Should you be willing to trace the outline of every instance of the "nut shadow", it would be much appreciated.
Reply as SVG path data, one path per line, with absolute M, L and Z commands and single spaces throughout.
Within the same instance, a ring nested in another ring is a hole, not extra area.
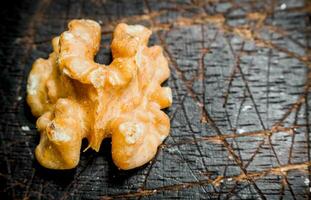
M 103 141 L 101 146 L 101 150 L 100 150 L 98 155 L 101 156 L 105 157 L 108 163 L 107 169 L 106 173 L 108 174 L 108 184 L 112 186 L 121 186 L 127 183 L 128 179 L 129 179 L 134 176 L 139 175 L 141 174 L 148 164 L 146 164 L 140 167 L 134 168 L 136 169 L 126 170 L 122 170 L 117 167 L 113 162 L 112 156 L 111 153 L 111 138 L 108 138 Z

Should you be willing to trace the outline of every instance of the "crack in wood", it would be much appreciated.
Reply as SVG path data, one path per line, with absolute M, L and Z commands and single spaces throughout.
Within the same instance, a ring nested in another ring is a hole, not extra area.
M 293 170 L 303 170 L 303 171 L 307 170 L 310 165 L 311 167 L 311 162 L 304 162 L 306 163 L 301 163 L 288 165 L 284 165 L 279 167 L 272 168 L 259 172 L 249 172 L 247 176 L 243 173 L 239 175 L 233 176 L 223 177 L 225 176 L 219 176 L 214 179 L 210 179 L 202 180 L 194 182 L 190 182 L 179 184 L 169 185 L 161 187 L 149 189 L 142 190 L 135 192 L 120 194 L 108 196 L 104 196 L 101 198 L 102 200 L 117 199 L 121 199 L 121 198 L 125 199 L 129 198 L 154 195 L 154 194 L 166 191 L 176 191 L 186 189 L 207 185 L 213 185 L 218 186 L 226 181 L 230 182 L 233 181 L 239 182 L 248 181 L 250 176 L 254 179 L 259 179 L 266 176 L 273 174 L 274 175 L 283 175 Z

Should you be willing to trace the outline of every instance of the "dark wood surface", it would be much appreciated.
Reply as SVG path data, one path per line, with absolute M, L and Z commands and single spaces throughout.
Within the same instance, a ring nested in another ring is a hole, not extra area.
M 227 0 L 195 1 L 159 1 L 60 0 L 22 1 L 11 0 L 9 6 L 1 5 L 0 92 L 0 199 L 104 199 L 108 198 L 163 199 L 310 199 L 310 118 L 311 104 L 310 85 L 311 75 L 310 71 L 311 61 L 310 37 L 311 33 L 310 17 L 311 6 L 310 1 L 296 0 L 231 1 Z M 31 115 L 25 100 L 25 87 L 28 74 L 34 60 L 40 57 L 47 57 L 51 50 L 51 39 L 64 31 L 69 20 L 76 18 L 88 18 L 100 21 L 102 28 L 102 48 L 97 57 L 97 61 L 108 64 L 111 60 L 109 46 L 113 27 L 119 22 L 143 24 L 153 29 L 151 44 L 162 45 L 170 62 L 171 78 L 165 83 L 172 88 L 174 101 L 172 107 L 166 110 L 171 120 L 171 134 L 160 148 L 157 155 L 149 164 L 131 171 L 119 171 L 112 163 L 110 152 L 110 140 L 104 142 L 99 153 L 89 150 L 81 155 L 81 161 L 76 169 L 65 171 L 55 171 L 42 168 L 34 159 L 34 148 L 38 143 L 39 135 L 35 127 L 35 119 Z

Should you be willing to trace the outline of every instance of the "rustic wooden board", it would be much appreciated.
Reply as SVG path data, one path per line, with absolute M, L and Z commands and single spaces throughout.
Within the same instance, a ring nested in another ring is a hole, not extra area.
M 7 7 L 1 6 L 1 38 L 0 61 L 1 65 L 0 80 L 0 199 L 108 199 L 112 198 L 157 199 L 195 198 L 210 199 L 310 199 L 310 126 L 311 97 L 310 92 L 311 76 L 310 69 L 311 63 L 310 34 L 311 6 L 309 1 L 298 0 L 232 1 L 227 0 L 193 1 L 166 1 L 148 0 L 144 1 L 74 0 L 60 0 L 22 1 L 10 0 L 11 5 Z M 172 77 L 165 83 L 173 89 L 174 101 L 173 106 L 165 111 L 171 117 L 171 134 L 160 148 L 155 159 L 143 167 L 129 171 L 119 171 L 112 163 L 110 153 L 110 141 L 104 142 L 99 153 L 89 151 L 82 153 L 80 164 L 76 169 L 67 171 L 54 171 L 45 169 L 39 166 L 34 157 L 34 149 L 40 137 L 35 127 L 35 120 L 31 115 L 25 101 L 25 89 L 26 79 L 34 60 L 39 57 L 47 57 L 51 49 L 50 40 L 65 30 L 67 22 L 74 18 L 89 18 L 99 21 L 102 26 L 102 49 L 97 57 L 97 61 L 108 64 L 111 60 L 109 46 L 114 25 L 119 22 L 140 23 L 152 28 L 154 32 L 151 43 L 162 45 L 170 62 Z

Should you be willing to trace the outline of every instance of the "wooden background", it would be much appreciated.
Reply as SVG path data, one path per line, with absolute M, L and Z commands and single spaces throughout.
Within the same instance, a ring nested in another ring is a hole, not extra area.
M 310 171 L 311 97 L 310 93 L 311 79 L 311 50 L 310 46 L 311 26 L 311 1 L 295 0 L 253 0 L 167 1 L 149 0 L 141 1 L 79 0 L 62 0 L 22 1 L 10 0 L 10 6 L 1 5 L 0 98 L 0 199 L 117 199 L 122 198 L 145 199 L 190 199 L 310 199 Z M 35 127 L 35 119 L 31 115 L 25 100 L 25 87 L 28 74 L 34 60 L 40 57 L 46 58 L 51 50 L 50 40 L 64 31 L 69 20 L 75 18 L 88 18 L 100 21 L 102 28 L 102 48 L 97 57 L 97 61 L 108 64 L 111 60 L 109 47 L 113 28 L 119 21 L 131 24 L 144 24 L 153 30 L 151 43 L 163 46 L 166 55 L 170 61 L 171 77 L 165 84 L 172 88 L 174 101 L 172 107 L 166 110 L 171 120 L 171 132 L 165 143 L 161 146 L 155 159 L 143 167 L 129 171 L 118 171 L 112 162 L 110 152 L 110 141 L 104 142 L 99 153 L 89 150 L 81 155 L 81 160 L 77 169 L 66 171 L 55 171 L 44 169 L 34 159 L 34 148 L 38 143 L 39 135 Z

